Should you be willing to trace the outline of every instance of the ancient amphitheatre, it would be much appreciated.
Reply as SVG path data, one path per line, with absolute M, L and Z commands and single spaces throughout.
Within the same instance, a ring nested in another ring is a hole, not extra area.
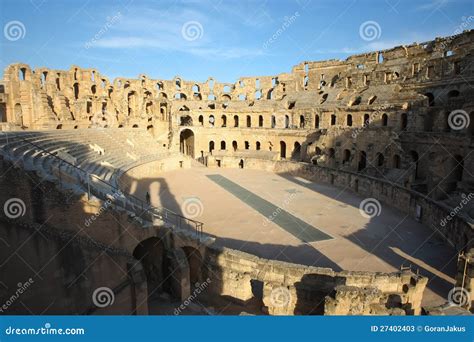
M 232 83 L 221 83 L 211 78 L 202 84 L 176 77 L 171 80 L 150 79 L 144 74 L 135 79 L 116 78 L 112 81 L 97 70 L 72 66 L 69 70 L 35 69 L 20 63 L 8 66 L 0 83 L 2 206 L 0 235 L 3 282 L 8 289 L 31 280 L 33 288 L 22 296 L 22 303 L 12 301 L 9 313 L 25 314 L 211 314 L 332 315 L 361 314 L 418 315 L 472 309 L 474 277 L 472 254 L 473 241 L 474 137 L 474 30 L 455 36 L 353 56 L 347 59 L 300 63 L 279 75 L 243 77 Z M 103 291 L 104 306 L 97 302 L 97 292 Z M 2 290 L 2 300 L 12 294 Z

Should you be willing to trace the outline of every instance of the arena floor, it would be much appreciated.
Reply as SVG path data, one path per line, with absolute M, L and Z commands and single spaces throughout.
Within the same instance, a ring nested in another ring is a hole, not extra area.
M 423 304 L 432 305 L 444 303 L 448 292 L 453 287 L 457 252 L 439 239 L 433 231 L 398 211 L 383 204 L 380 215 L 369 219 L 360 214 L 359 205 L 364 198 L 343 189 L 327 185 L 313 183 L 301 178 L 279 175 L 259 170 L 191 168 L 165 172 L 158 178 L 140 180 L 133 193 L 145 199 L 145 192 L 149 191 L 153 205 L 166 207 L 183 215 L 204 222 L 204 232 L 217 237 L 217 243 L 266 258 L 314 266 L 329 267 L 335 270 L 349 270 L 389 272 L 399 270 L 401 266 L 411 266 L 430 279 Z

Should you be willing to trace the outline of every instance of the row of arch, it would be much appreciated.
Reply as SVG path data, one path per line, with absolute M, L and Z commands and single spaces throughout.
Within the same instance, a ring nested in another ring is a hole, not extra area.
M 205 116 L 201 114 L 198 117 L 198 126 L 204 126 L 208 124 L 210 127 L 254 127 L 252 121 L 253 119 L 251 115 L 245 115 L 245 124 L 242 126 L 240 115 L 221 115 L 219 122 L 216 121 L 216 118 L 213 114 L 209 115 L 206 122 Z M 270 127 L 273 128 L 312 129 L 318 129 L 322 128 L 320 115 L 316 114 L 314 117 L 314 127 L 310 127 L 310 126 L 305 115 L 300 115 L 298 119 L 297 125 L 292 125 L 289 115 L 280 116 L 277 121 L 277 115 L 271 115 L 270 120 Z M 185 115 L 180 117 L 180 125 L 185 126 L 194 126 L 192 115 Z M 408 125 L 408 117 L 407 113 L 402 113 L 400 116 L 400 129 L 405 130 Z M 380 126 L 385 127 L 389 127 L 389 119 L 388 114 L 384 113 L 381 117 L 380 122 Z M 372 123 L 373 119 L 370 114 L 364 114 L 362 124 L 361 126 L 364 127 Z M 353 114 L 347 114 L 345 120 L 345 125 L 348 127 L 353 127 L 354 123 Z M 336 114 L 331 114 L 330 121 L 330 125 L 334 126 L 338 124 L 338 118 Z M 257 127 L 264 127 L 265 123 L 264 115 L 259 115 L 258 120 Z M 229 126 L 229 116 L 232 118 Z

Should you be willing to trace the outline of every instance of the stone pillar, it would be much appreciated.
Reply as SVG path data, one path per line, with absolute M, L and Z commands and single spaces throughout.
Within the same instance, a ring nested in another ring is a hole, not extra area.
M 456 279 L 456 284 L 454 289 L 450 293 L 448 300 L 468 310 L 473 311 L 474 309 L 474 248 L 471 248 L 470 250 L 464 253 L 462 251 L 460 255 L 459 254 L 458 261 Z

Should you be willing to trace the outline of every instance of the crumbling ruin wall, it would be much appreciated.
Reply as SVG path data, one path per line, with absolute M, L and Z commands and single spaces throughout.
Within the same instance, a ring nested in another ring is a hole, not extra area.
M 2 210 L 0 214 L 0 241 L 3 245 L 0 254 L 2 288 L 0 292 L 0 302 L 8 304 L 4 314 L 147 314 L 147 286 L 142 267 L 132 255 L 138 241 L 154 235 L 153 229 L 144 229 L 130 218 L 125 212 L 117 210 L 114 204 L 92 198 L 88 201 L 87 194 L 74 193 L 42 179 L 32 172 L 26 172 L 17 166 L 2 160 L 0 166 L 2 176 L 0 180 Z M 114 292 L 114 302 L 102 307 L 96 306 L 93 299 L 95 290 L 106 286 Z M 30 287 L 21 294 L 18 300 L 12 300 L 20 283 L 29 283 L 29 279 L 33 279 Z

